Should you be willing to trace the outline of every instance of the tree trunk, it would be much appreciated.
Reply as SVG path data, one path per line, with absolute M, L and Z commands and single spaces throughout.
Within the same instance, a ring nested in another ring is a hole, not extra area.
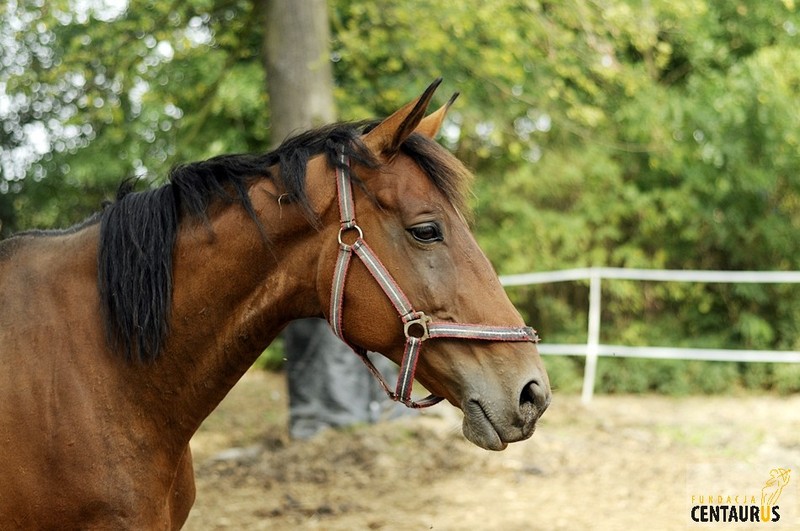
M 330 33 L 326 0 L 259 0 L 265 21 L 265 34 L 263 54 L 267 80 L 271 118 L 271 144 L 275 146 L 293 134 L 334 121 L 336 114 L 333 95 L 333 80 L 329 49 Z

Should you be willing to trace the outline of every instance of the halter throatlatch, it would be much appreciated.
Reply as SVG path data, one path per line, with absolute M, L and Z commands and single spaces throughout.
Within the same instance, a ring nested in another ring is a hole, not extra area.
M 395 390 L 391 390 L 381 373 L 370 360 L 365 349 L 350 345 L 365 363 L 390 398 L 413 408 L 429 407 L 441 401 L 442 397 L 431 395 L 419 401 L 411 400 L 411 392 L 417 363 L 423 342 L 429 339 L 442 338 L 504 342 L 538 342 L 536 331 L 530 327 L 514 327 L 438 322 L 422 312 L 414 310 L 411 303 L 387 269 L 364 240 L 363 230 L 356 223 L 350 172 L 349 158 L 345 155 L 344 148 L 339 146 L 339 164 L 336 173 L 341 224 L 338 236 L 339 252 L 334 271 L 329 320 L 333 330 L 345 343 L 349 343 L 344 336 L 342 322 L 345 284 L 350 263 L 354 253 L 359 258 L 387 296 L 399 314 L 404 328 L 405 349 Z M 354 241 L 348 244 L 345 240 Z

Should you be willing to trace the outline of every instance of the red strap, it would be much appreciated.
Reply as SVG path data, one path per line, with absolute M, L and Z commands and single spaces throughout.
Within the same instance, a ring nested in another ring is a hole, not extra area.
M 428 326 L 430 338 L 437 338 L 473 339 L 480 340 L 504 342 L 530 342 L 539 343 L 539 338 L 537 333 L 533 328 L 525 326 L 521 327 L 513 327 L 481 325 L 443 322 L 433 322 Z

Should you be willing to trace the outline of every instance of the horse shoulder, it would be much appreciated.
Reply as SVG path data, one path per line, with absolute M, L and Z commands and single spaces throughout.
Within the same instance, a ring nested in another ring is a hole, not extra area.
M 96 286 L 96 248 L 92 234 L 78 233 L 66 235 L 25 237 L 0 259 L 0 454 L 5 457 L 0 469 L 0 521 L 18 522 L 25 527 L 42 527 L 94 523 L 122 528 L 139 526 L 168 527 L 170 503 L 165 501 L 173 478 L 167 473 L 160 478 L 149 473 L 154 467 L 143 466 L 143 461 L 168 458 L 159 455 L 145 431 L 148 425 L 130 394 L 124 391 L 132 369 L 107 349 Z M 159 522 L 140 520 L 148 514 Z

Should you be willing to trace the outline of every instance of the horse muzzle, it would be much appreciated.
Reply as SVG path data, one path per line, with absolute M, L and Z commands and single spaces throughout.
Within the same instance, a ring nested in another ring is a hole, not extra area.
M 504 450 L 510 443 L 525 440 L 533 435 L 538 420 L 550 404 L 552 395 L 546 378 L 536 377 L 523 384 L 517 396 L 519 401 L 515 403 L 493 397 L 487 393 L 471 393 L 461 402 L 461 408 L 464 414 L 462 429 L 464 436 L 471 442 L 484 449 L 499 451 Z

